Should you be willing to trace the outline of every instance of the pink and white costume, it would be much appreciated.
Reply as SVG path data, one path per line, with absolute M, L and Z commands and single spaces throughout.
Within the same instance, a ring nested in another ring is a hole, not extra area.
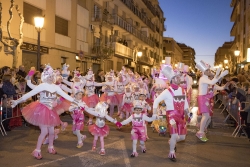
M 56 106 L 57 100 L 57 94 L 72 102 L 75 100 L 62 91 L 59 87 L 54 84 L 53 83 L 55 78 L 53 70 L 49 65 L 46 65 L 46 66 L 41 76 L 42 82 L 44 82 L 40 84 L 34 88 L 34 89 L 17 100 L 12 101 L 12 107 L 14 107 L 19 103 L 26 101 L 29 98 L 39 93 L 40 95 L 39 100 L 31 103 L 22 109 L 22 114 L 27 121 L 28 122 L 32 124 L 40 127 L 41 131 L 41 133 L 38 139 L 37 145 L 36 149 L 35 149 L 32 154 L 36 159 L 40 159 L 42 158 L 41 153 L 41 146 L 44 139 L 47 134 L 49 133 L 49 141 L 48 152 L 52 154 L 56 154 L 56 152 L 53 145 L 54 137 L 54 126 L 60 125 L 61 122 L 58 115 L 53 109 L 54 106 Z
M 103 84 L 102 91 L 105 92 L 101 95 L 100 100 L 101 101 L 107 102 L 109 101 L 110 116 L 112 116 L 114 112 L 114 106 L 118 105 L 118 101 L 115 94 L 115 84 L 114 71 L 111 70 L 110 72 L 106 74 L 105 78 L 105 82 Z
M 162 72 L 167 79 L 171 82 L 171 86 L 167 89 L 164 90 L 154 101 L 153 107 L 154 111 L 154 114 L 156 114 L 159 103 L 164 100 L 164 101 L 167 106 L 166 116 L 169 130 L 170 130 L 171 138 L 169 141 L 170 147 L 169 157 L 172 161 L 176 161 L 175 149 L 176 143 L 185 139 L 187 133 L 185 117 L 185 114 L 188 114 L 189 108 L 185 94 L 182 88 L 177 86 L 177 85 L 179 81 L 176 81 L 176 77 L 181 75 L 176 71 L 174 72 L 171 66 L 165 66 L 162 70 Z
M 121 108 L 122 114 L 121 112 L 120 118 L 123 119 L 123 116 L 126 115 L 126 120 L 129 116 L 130 115 L 131 115 L 133 111 L 133 104 L 134 98 L 132 92 L 131 86 L 130 84 L 126 86 L 125 89 L 125 94 L 123 95 L 123 99 L 121 105 L 122 107 Z
M 123 73 L 121 71 L 118 75 L 118 76 L 115 83 L 115 87 L 116 97 L 118 101 L 118 115 L 122 114 L 121 113 L 122 104 L 123 98 L 125 91 L 125 87 L 128 83 L 128 80 L 125 79 L 125 75 L 121 74 Z
M 107 110 L 109 106 L 108 105 L 106 102 L 100 102 L 96 105 L 95 110 L 96 114 L 102 115 L 102 117 L 96 115 L 96 120 L 95 124 L 91 125 L 88 127 L 89 131 L 94 137 L 92 150 L 95 151 L 96 149 L 96 143 L 99 137 L 100 138 L 101 148 L 101 149 L 99 153 L 101 155 L 105 155 L 104 142 L 104 137 L 106 137 L 109 133 L 110 129 L 109 129 L 108 125 L 105 124 L 105 119 L 109 120 L 111 122 L 116 123 L 117 121 L 111 117 L 107 115 Z
M 142 113 L 134 113 L 127 119 L 121 122 L 121 125 L 125 125 L 131 122 L 132 122 L 131 138 L 133 141 L 133 152 L 131 155 L 131 157 L 137 157 L 138 155 L 136 147 L 137 143 L 138 139 L 139 140 L 141 145 L 140 144 L 143 153 L 146 153 L 146 149 L 145 142 L 146 140 L 145 121 L 150 122 L 151 122 L 157 118 L 157 117 L 155 114 L 154 116 L 150 118 L 146 115 Z M 133 105 L 134 109 L 138 108 L 142 109 L 143 107 L 143 105 L 141 101 L 139 100 L 135 100 L 133 103 Z
M 211 75 L 210 69 L 210 65 L 202 61 L 200 61 L 200 62 L 196 64 L 196 68 L 203 72 L 202 78 L 201 76 L 199 80 L 198 95 L 198 105 L 199 111 L 202 115 L 202 117 L 200 125 L 200 129 L 196 134 L 196 135 L 201 141 L 205 142 L 208 140 L 205 135 L 204 130 L 208 120 L 209 120 L 211 116 L 210 117 L 211 112 L 210 107 L 210 98 L 214 95 L 209 94 L 208 91 L 209 85 L 213 85 L 221 78 L 228 74 L 228 71 L 223 71 L 219 77 L 216 77 L 211 80 L 208 77 L 208 75 Z M 220 69 L 218 69 L 216 73 L 218 74 L 220 73 Z
M 189 70 L 189 66 L 185 65 L 184 65 L 183 69 L 183 73 L 181 77 L 181 82 L 180 87 L 181 87 L 186 91 L 187 95 L 187 99 L 189 106 L 191 101 L 192 87 L 192 77 L 191 77 L 187 74 Z

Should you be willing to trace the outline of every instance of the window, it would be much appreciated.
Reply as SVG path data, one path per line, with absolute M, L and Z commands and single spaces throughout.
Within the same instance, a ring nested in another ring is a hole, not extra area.
M 68 36 L 68 21 L 64 19 L 57 16 L 55 16 L 55 32 L 62 35 L 67 36 Z
M 25 19 L 24 18 L 25 23 L 27 23 L 33 25 L 34 25 L 34 17 L 38 16 L 42 16 L 42 10 L 36 7 L 24 2 L 23 7 L 23 15 Z
M 122 67 L 122 62 L 117 62 L 117 71 L 121 71 Z
M 105 71 L 108 72 L 112 69 L 113 69 L 113 61 L 111 60 L 107 60 L 105 63 Z
M 82 6 L 80 7 L 86 8 L 87 4 L 86 6 L 86 0 L 78 0 L 78 5 Z

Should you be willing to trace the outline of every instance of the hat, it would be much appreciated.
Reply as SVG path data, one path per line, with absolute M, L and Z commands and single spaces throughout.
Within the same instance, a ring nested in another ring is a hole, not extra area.
M 174 71 L 173 70 L 171 66 L 166 66 L 162 69 L 162 73 L 169 81 L 173 79 L 172 78 L 180 74 L 178 70 Z
M 140 89 L 140 95 L 144 95 L 147 96 L 147 92 L 148 94 L 147 90 L 143 89 Z
M 177 66 L 177 70 L 182 71 L 183 71 L 184 65 L 184 63 L 178 62 Z
M 51 64 L 47 64 L 46 66 L 45 64 L 45 67 L 41 75 L 41 78 L 42 82 L 46 82 L 45 81 L 48 76 L 55 76 L 53 68 L 49 65 Z
M 94 74 L 91 67 L 88 69 L 88 71 L 85 77 L 87 80 L 91 80 L 89 79 L 94 76 Z
M 196 64 L 196 68 L 203 72 L 204 72 L 211 67 L 210 65 L 206 63 L 202 60 Z
M 143 108 L 142 101 L 140 100 L 134 100 L 133 103 L 133 107 L 136 108 Z

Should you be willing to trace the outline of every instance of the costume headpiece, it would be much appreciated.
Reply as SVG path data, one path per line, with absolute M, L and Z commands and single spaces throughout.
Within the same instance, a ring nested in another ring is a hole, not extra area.
M 162 69 L 162 73 L 170 82 L 172 79 L 173 78 L 176 76 L 180 75 L 180 72 L 177 70 L 174 71 L 171 66 L 166 66 Z
M 196 64 L 196 68 L 203 72 L 204 72 L 210 68 L 211 66 L 203 61 L 202 59 L 201 61 Z
M 143 105 L 141 100 L 134 100 L 133 103 L 133 107 L 136 108 L 143 108 Z
M 176 70 L 177 68 L 177 70 L 182 72 L 184 67 L 184 63 L 178 62 L 177 65 Z
M 93 70 L 92 72 L 92 68 L 89 68 L 87 73 L 85 77 L 88 81 L 89 80 L 94 76 Z
M 45 79 L 46 81 L 47 77 L 51 76 L 55 76 L 53 68 L 48 64 L 46 65 L 45 66 L 45 67 L 41 75 L 41 78 L 42 82 L 46 82 Z

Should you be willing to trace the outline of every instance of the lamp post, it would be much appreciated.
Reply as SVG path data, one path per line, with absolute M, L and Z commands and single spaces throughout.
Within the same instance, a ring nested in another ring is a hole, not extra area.
M 239 51 L 238 46 L 234 52 L 234 54 L 236 58 L 236 71 L 238 74 L 238 58 L 240 55 L 240 49 Z
M 140 51 L 138 51 L 137 54 L 138 57 L 141 57 L 142 56 L 142 52 Z M 140 68 L 140 63 L 138 63 L 139 67 L 139 73 L 141 71 Z M 137 58 L 135 59 L 137 60 Z M 136 62 L 137 62 L 138 61 L 136 61 Z
M 36 17 L 34 18 L 35 26 L 35 27 L 38 33 L 37 44 L 37 69 L 39 69 L 41 64 L 41 60 L 40 49 L 40 34 L 42 30 L 44 23 L 44 17 Z

